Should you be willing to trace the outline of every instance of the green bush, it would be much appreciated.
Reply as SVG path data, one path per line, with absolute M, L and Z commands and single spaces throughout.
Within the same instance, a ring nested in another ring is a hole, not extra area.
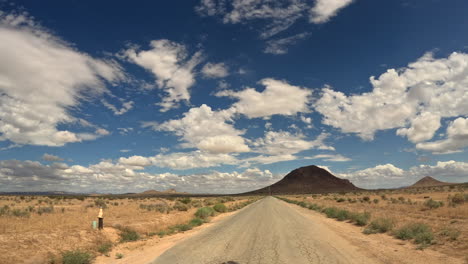
M 136 241 L 140 238 L 140 235 L 134 230 L 128 227 L 124 227 L 126 228 L 122 228 L 121 232 L 120 232 L 121 242 Z
M 430 209 L 433 209 L 438 208 L 442 206 L 443 206 L 443 202 L 439 201 L 436 201 L 431 198 L 431 199 L 425 201 L 424 204 L 424 205 Z
M 115 257 L 117 258 L 115 259 L 121 259 L 125 256 L 121 253 L 116 253 Z
M 343 198 L 338 198 L 336 201 L 339 203 L 347 201 Z
M 215 210 L 213 208 L 209 207 L 201 207 L 203 208 L 199 208 L 195 214 L 196 217 L 203 219 L 207 219 L 209 217 L 214 215 L 215 214 Z
M 310 206 L 309 204 L 309 209 L 316 211 L 321 211 L 322 207 L 316 204 L 311 204 Z
M 449 239 L 453 241 L 457 240 L 461 233 L 460 231 L 453 228 L 444 228 L 440 233 L 440 235 L 448 237 Z
M 336 218 L 338 214 L 338 209 L 334 207 L 327 207 L 329 208 L 325 208 L 323 211 L 326 215 L 327 217 L 332 218 Z
M 179 225 L 176 225 L 175 228 L 180 231 L 187 231 L 192 229 L 192 226 L 188 224 L 183 224 Z
M 48 206 L 50 207 L 39 207 L 37 211 L 38 214 L 41 215 L 47 213 L 53 213 L 54 211 L 54 207 L 52 206 Z
M 5 215 L 7 215 L 9 213 L 10 209 L 11 208 L 7 205 L 4 205 L 4 206 L 0 208 L 0 216 Z
M 337 214 L 336 215 L 336 219 L 340 221 L 343 221 L 349 219 L 350 216 L 350 212 L 346 210 L 338 210 Z
M 107 253 L 111 250 L 113 245 L 112 244 L 111 242 L 107 242 L 100 244 L 98 247 L 97 251 L 102 254 L 106 254 Z
M 215 205 L 214 205 L 213 209 L 218 212 L 222 213 L 227 212 L 227 208 L 223 203 L 219 203 Z
M 349 218 L 350 218 L 352 222 L 359 226 L 366 226 L 369 221 L 371 216 L 369 212 L 366 212 L 362 213 L 352 213 Z
M 23 211 L 19 209 L 13 209 L 11 212 L 13 216 L 19 217 L 23 217 L 27 218 L 30 217 L 30 213 L 29 212 L 25 210 L 26 211 Z
M 185 204 L 190 204 L 192 200 L 191 199 L 190 197 L 186 197 L 179 199 L 179 201 Z
M 90 264 L 92 260 L 92 257 L 90 253 L 78 250 L 74 250 L 76 251 L 65 251 L 62 255 L 62 263 L 65 264 Z
M 148 211 L 159 211 L 160 213 L 164 213 L 168 211 L 169 209 L 167 205 L 163 203 L 158 203 L 156 204 L 141 204 L 139 205 L 140 209 L 146 209 Z
M 378 218 L 374 220 L 369 224 L 369 225 L 364 231 L 365 235 L 366 234 L 385 233 L 392 230 L 394 226 L 394 222 L 392 219 L 386 218 Z
M 395 231 L 395 237 L 400 238 L 398 239 L 406 240 L 415 239 L 415 243 L 420 244 L 430 244 L 432 241 L 434 237 L 430 227 L 428 225 L 421 223 L 411 223 L 406 225 Z
M 185 204 L 180 202 L 176 202 L 174 206 L 173 205 L 173 209 L 180 211 L 187 211 L 189 209 L 188 205 Z
M 199 226 L 203 224 L 205 222 L 202 219 L 198 218 L 194 218 L 188 223 L 192 226 Z
M 94 201 L 97 208 L 98 207 L 102 207 L 104 209 L 108 208 L 107 207 L 107 205 L 104 199 L 100 198 Z

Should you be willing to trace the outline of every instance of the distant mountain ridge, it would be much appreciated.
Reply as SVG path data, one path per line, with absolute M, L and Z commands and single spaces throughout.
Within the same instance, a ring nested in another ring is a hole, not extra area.
M 417 181 L 417 182 L 407 188 L 425 187 L 442 186 L 447 185 L 451 185 L 455 183 L 442 182 L 429 176 L 427 176 L 423 178 Z
M 152 190 L 149 190 L 139 193 L 132 194 L 135 195 L 170 195 L 174 195 L 181 194 L 186 195 L 189 193 L 185 192 L 179 192 L 175 189 L 173 188 L 168 189 L 163 191 Z
M 358 191 L 362 189 L 357 187 L 348 180 L 339 178 L 335 176 L 328 171 L 312 164 L 311 166 L 302 167 L 294 170 L 289 173 L 281 180 L 271 185 L 254 191 L 248 192 L 245 194 L 267 194 L 271 193 L 272 195 L 279 194 L 304 194 L 317 193 L 340 192 Z

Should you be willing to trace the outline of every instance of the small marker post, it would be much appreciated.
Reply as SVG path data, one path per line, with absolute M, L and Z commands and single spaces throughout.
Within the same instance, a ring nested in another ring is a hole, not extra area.
M 101 230 L 103 229 L 103 209 L 101 206 L 98 216 L 98 229 Z

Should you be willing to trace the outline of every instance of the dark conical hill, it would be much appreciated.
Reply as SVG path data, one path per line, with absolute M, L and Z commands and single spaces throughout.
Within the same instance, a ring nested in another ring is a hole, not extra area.
M 352 184 L 349 180 L 338 178 L 326 170 L 314 165 L 303 167 L 294 170 L 289 173 L 281 180 L 271 185 L 264 188 L 249 192 L 246 194 L 269 194 L 270 190 L 272 195 L 281 194 L 304 194 L 317 193 L 340 192 L 356 191 L 361 189 Z

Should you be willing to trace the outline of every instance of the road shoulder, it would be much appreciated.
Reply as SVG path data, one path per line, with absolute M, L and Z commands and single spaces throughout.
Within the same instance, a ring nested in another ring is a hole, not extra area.
M 421 264 L 439 263 L 452 264 L 464 264 L 464 260 L 445 255 L 430 249 L 417 250 L 415 246 L 409 242 L 398 240 L 386 234 L 380 234 L 366 235 L 362 233 L 363 228 L 354 225 L 350 223 L 337 221 L 337 220 L 328 218 L 322 214 L 302 207 L 284 202 L 288 206 L 295 209 L 310 220 L 312 224 L 319 225 L 323 228 L 329 229 L 355 246 L 357 251 L 371 258 L 376 258 L 380 260 L 384 263 Z
M 194 228 L 191 230 L 160 238 L 156 236 L 148 239 L 116 245 L 109 254 L 109 257 L 103 256 L 98 256 L 93 263 L 96 264 L 108 264 L 112 263 L 123 264 L 145 264 L 150 263 L 164 252 L 180 242 L 191 237 L 229 217 L 245 209 L 245 207 L 234 212 L 224 213 L 216 216 L 211 219 L 210 222 Z M 123 255 L 123 258 L 119 259 L 115 257 L 118 253 Z

